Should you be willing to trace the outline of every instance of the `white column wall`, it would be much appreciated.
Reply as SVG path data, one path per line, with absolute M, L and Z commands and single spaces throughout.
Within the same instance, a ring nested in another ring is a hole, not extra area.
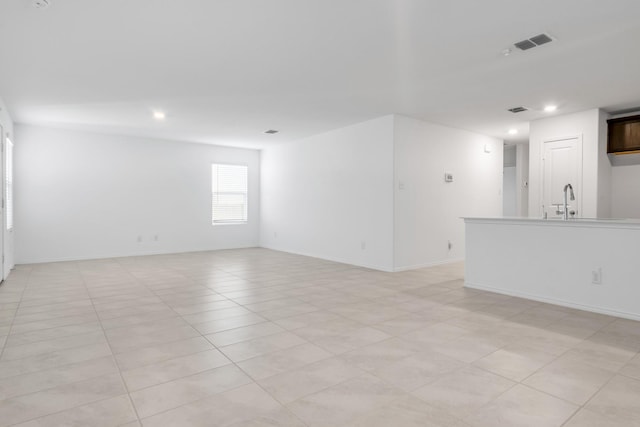
M 387 116 L 263 150 L 262 158 L 261 246 L 274 249 L 388 271 L 393 270 L 393 116 Z
M 464 224 L 461 217 L 470 216 L 500 216 L 502 212 L 503 141 L 498 139 L 466 131 L 430 123 L 402 116 L 395 116 L 394 175 L 395 208 L 394 231 L 395 270 L 404 270 L 464 259 Z M 453 173 L 453 182 L 444 182 L 444 172 Z

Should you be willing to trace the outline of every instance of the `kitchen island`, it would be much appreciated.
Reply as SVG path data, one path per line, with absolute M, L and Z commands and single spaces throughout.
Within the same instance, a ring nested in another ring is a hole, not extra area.
M 565 220 L 525 218 L 465 218 L 466 237 L 465 280 L 466 287 L 526 298 L 640 321 L 640 220 L 610 219 L 590 219 L 582 218 Z

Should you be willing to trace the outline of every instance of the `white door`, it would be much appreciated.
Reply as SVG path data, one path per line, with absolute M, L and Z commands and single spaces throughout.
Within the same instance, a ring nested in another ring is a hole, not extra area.
M 545 142 L 543 150 L 543 171 L 542 202 L 543 216 L 546 212 L 547 218 L 562 218 L 562 206 L 564 202 L 564 194 L 563 190 L 566 184 L 572 184 L 576 200 L 571 201 L 568 193 L 568 210 L 576 211 L 576 216 L 581 216 L 582 196 L 582 142 L 580 136 Z

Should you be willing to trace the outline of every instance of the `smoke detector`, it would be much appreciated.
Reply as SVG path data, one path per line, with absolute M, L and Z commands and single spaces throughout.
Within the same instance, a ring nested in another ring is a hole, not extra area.
M 275 134 L 279 132 L 278 130 L 271 129 L 264 132 L 266 134 Z
M 507 110 L 513 113 L 518 113 L 526 111 L 529 109 L 523 106 L 519 106 L 517 107 L 510 108 Z
M 37 9 L 45 9 L 49 7 L 50 5 L 50 0 L 32 0 L 32 6 Z

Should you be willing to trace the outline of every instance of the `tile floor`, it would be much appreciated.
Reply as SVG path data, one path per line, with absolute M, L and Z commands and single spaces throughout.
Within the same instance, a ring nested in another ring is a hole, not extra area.
M 238 250 L 18 266 L 0 289 L 0 426 L 314 426 L 552 427 L 640 427 L 640 323 L 463 288 L 463 266 L 458 264 L 392 274 L 262 249 Z

